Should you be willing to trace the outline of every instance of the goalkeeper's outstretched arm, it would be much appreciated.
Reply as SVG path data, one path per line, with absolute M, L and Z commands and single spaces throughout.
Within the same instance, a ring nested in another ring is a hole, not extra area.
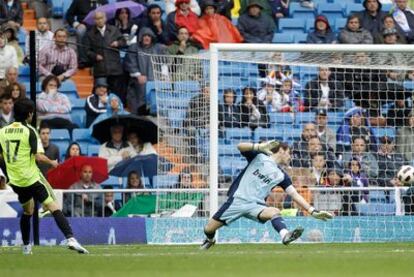
M 257 151 L 270 155 L 272 154 L 271 148 L 272 149 L 279 145 L 279 142 L 274 140 L 273 140 L 265 142 L 257 143 L 243 142 L 238 144 L 238 148 L 240 152 L 253 151 Z
M 319 211 L 317 210 L 308 203 L 297 191 L 292 184 L 291 186 L 287 187 L 286 192 L 289 196 L 291 196 L 294 201 L 303 209 L 309 212 L 310 215 L 317 219 L 319 219 L 325 221 L 334 217 L 331 213 L 324 211 Z

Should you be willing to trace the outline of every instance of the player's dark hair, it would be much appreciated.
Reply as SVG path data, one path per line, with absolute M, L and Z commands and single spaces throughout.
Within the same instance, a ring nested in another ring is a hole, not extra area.
M 15 121 L 20 122 L 25 122 L 28 118 L 30 113 L 34 113 L 35 107 L 35 106 L 34 102 L 29 99 L 20 99 L 14 103 L 14 107 L 13 109 Z
M 54 81 L 57 83 L 57 88 L 59 88 L 61 84 L 60 80 L 55 76 L 54 75 L 50 75 L 46 77 L 43 81 L 41 87 L 42 91 L 45 92 L 48 84 L 53 80 Z
M 273 153 L 275 153 L 279 152 L 280 149 L 284 149 L 282 150 L 287 151 L 289 149 L 289 145 L 286 143 L 282 142 L 281 141 L 278 145 L 271 149 L 269 150 Z

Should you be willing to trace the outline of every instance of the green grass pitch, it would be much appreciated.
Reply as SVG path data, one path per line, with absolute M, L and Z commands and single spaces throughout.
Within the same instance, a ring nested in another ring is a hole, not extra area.
M 199 251 L 197 245 L 183 246 L 141 245 L 89 246 L 90 255 L 81 255 L 68 250 L 62 247 L 34 247 L 32 256 L 23 256 L 19 247 L 0 247 L 0 276 L 8 277 L 15 276 L 54 276 L 58 277 L 71 276 L 182 276 L 210 276 L 214 277 L 223 276 L 321 276 L 345 276 L 349 277 L 362 276 L 414 276 L 414 243 L 377 243 L 375 244 L 294 244 L 287 247 L 279 244 L 249 244 L 217 245 L 208 251 Z

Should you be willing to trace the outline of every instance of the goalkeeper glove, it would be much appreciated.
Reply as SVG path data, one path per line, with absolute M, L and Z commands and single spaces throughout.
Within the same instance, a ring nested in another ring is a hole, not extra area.
M 257 144 L 257 143 L 253 145 L 253 150 L 258 151 L 259 151 L 268 155 L 272 155 L 274 153 L 270 150 L 272 149 L 279 145 L 279 142 L 275 140 L 271 140 L 271 141 L 264 142 Z
M 326 221 L 333 218 L 333 215 L 330 213 L 326 211 L 319 211 L 312 207 L 312 208 L 309 209 L 309 212 L 311 215 L 313 217 L 320 220 Z

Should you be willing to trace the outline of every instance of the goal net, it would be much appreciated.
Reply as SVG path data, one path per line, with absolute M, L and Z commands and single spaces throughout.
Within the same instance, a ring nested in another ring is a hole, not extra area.
M 236 147 L 240 141 L 257 142 L 275 139 L 284 143 L 283 147 L 290 150 L 290 157 L 278 161 L 280 167 L 289 174 L 295 187 L 316 209 L 332 211 L 337 217 L 328 223 L 316 222 L 279 188 L 274 188 L 266 201 L 267 205 L 279 208 L 290 227 L 301 225 L 305 227 L 303 241 L 346 242 L 355 241 L 403 241 L 414 240 L 412 216 L 414 192 L 398 180 L 397 173 L 400 166 L 414 164 L 414 113 L 412 114 L 412 90 L 414 86 L 414 48 L 399 46 L 392 47 L 347 45 L 255 45 L 214 45 L 209 52 L 194 56 L 153 56 L 154 80 L 147 91 L 147 99 L 152 111 L 157 113 L 159 131 L 159 153 L 164 158 L 159 161 L 158 175 L 154 187 L 164 190 L 157 192 L 157 212 L 162 218 L 151 221 L 153 242 L 200 242 L 203 238 L 203 226 L 226 199 L 227 190 L 248 163 Z M 269 224 L 263 225 L 243 219 L 220 231 L 219 242 L 256 242 L 279 241 L 278 237 Z

